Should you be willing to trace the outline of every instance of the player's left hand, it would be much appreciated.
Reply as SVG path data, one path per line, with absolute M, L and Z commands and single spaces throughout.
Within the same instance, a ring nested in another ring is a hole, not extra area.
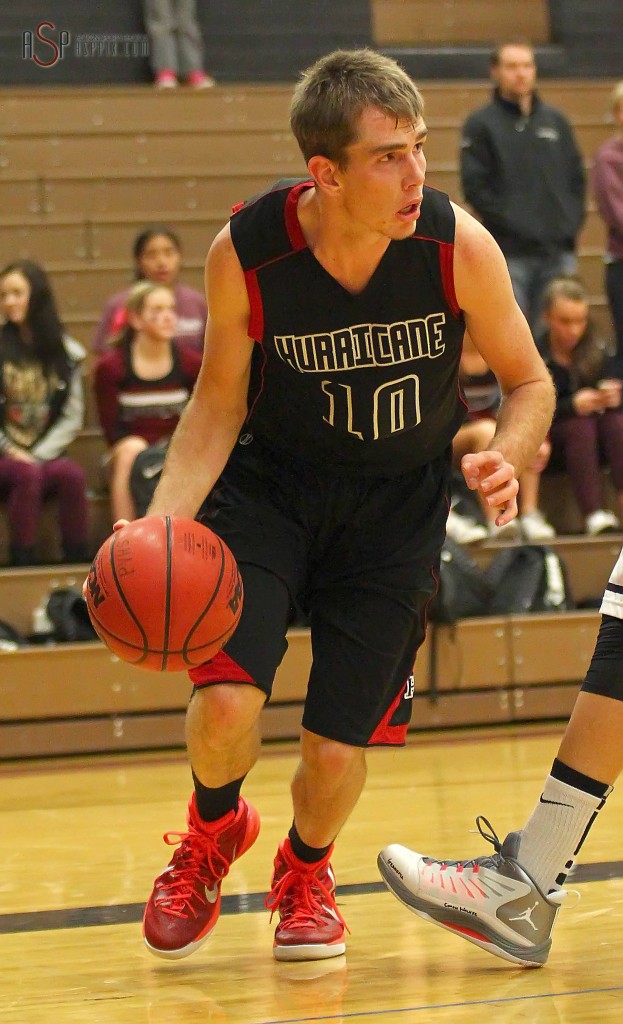
M 505 460 L 502 454 L 496 451 L 482 451 L 477 453 L 467 454 L 461 459 L 461 468 L 468 488 L 478 491 L 486 505 L 500 510 L 495 520 L 496 526 L 501 527 L 513 520 L 518 515 L 517 496 L 519 487 L 513 466 Z

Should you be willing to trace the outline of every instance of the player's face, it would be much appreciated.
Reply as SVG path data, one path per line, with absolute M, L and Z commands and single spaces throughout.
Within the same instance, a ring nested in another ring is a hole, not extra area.
M 30 283 L 20 271 L 12 271 L 0 280 L 0 307 L 5 319 L 17 325 L 23 324 L 26 320 L 31 291 Z
M 512 101 L 519 101 L 532 93 L 536 82 L 536 67 L 533 53 L 530 48 L 518 45 L 510 45 L 502 48 L 498 65 L 492 68 L 491 75 L 498 87 L 502 96 Z
M 426 165 L 423 149 L 427 131 L 422 119 L 415 123 L 403 121 L 396 123 L 395 118 L 376 108 L 367 108 L 361 116 L 359 123 L 359 138 L 347 149 L 347 164 L 345 170 L 336 170 L 336 177 L 340 181 L 342 206 L 353 225 L 391 239 L 401 239 L 413 234 L 420 214 Z
M 550 338 L 550 343 L 554 348 L 566 352 L 573 351 L 583 336 L 588 326 L 589 308 L 586 302 L 557 297 L 543 316 L 548 327 Z
M 137 323 L 139 330 L 153 340 L 158 341 L 170 341 L 175 333 L 177 322 L 175 310 L 175 300 L 169 289 L 163 288 L 151 292 L 146 298 Z
M 146 244 L 138 260 L 139 270 L 145 278 L 159 284 L 170 286 L 175 282 L 179 272 L 181 260 L 181 254 L 171 239 L 164 235 L 155 235 Z

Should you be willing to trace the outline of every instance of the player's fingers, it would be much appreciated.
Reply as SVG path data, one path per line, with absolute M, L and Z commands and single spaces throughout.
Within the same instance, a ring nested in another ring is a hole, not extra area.
M 501 509 L 495 520 L 495 525 L 501 527 L 512 521 L 518 515 L 518 507 L 515 499 L 508 503 L 505 507 Z
M 491 492 L 485 492 L 485 501 L 490 508 L 502 507 L 515 499 L 518 492 L 518 483 L 514 477 Z
M 461 468 L 466 482 L 470 489 L 476 489 L 481 481 L 493 472 L 500 468 L 504 461 L 500 452 L 483 452 L 467 454 L 461 459 Z
M 514 471 L 513 467 L 509 463 L 504 463 L 502 467 L 482 477 L 480 483 L 480 488 L 484 496 L 497 492 L 501 487 L 505 487 L 511 480 L 515 480 Z

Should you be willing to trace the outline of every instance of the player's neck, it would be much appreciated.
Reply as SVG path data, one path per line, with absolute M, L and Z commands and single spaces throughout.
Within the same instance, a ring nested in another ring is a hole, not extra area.
M 347 290 L 355 294 L 363 290 L 374 273 L 390 242 L 390 238 L 368 230 L 363 226 L 357 226 L 339 209 L 328 204 L 321 207 L 318 197 L 314 196 L 299 205 L 298 212 L 300 225 L 309 248 L 321 265 Z

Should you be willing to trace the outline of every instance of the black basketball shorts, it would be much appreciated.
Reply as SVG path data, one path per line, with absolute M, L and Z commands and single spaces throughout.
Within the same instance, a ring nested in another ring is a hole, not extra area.
M 292 458 L 255 442 L 244 448 L 237 446 L 223 475 L 199 515 L 229 545 L 238 562 L 244 585 L 243 611 L 237 629 L 219 655 L 189 673 L 196 688 L 229 681 L 256 685 L 270 698 L 274 676 L 287 648 L 286 634 L 295 608 L 302 608 L 310 622 L 313 660 L 302 723 L 312 733 L 355 746 L 403 744 L 411 715 L 414 658 L 425 636 L 426 607 L 435 591 L 439 555 L 445 533 L 449 485 L 449 451 L 426 466 L 403 476 L 379 479 L 354 476 Z

